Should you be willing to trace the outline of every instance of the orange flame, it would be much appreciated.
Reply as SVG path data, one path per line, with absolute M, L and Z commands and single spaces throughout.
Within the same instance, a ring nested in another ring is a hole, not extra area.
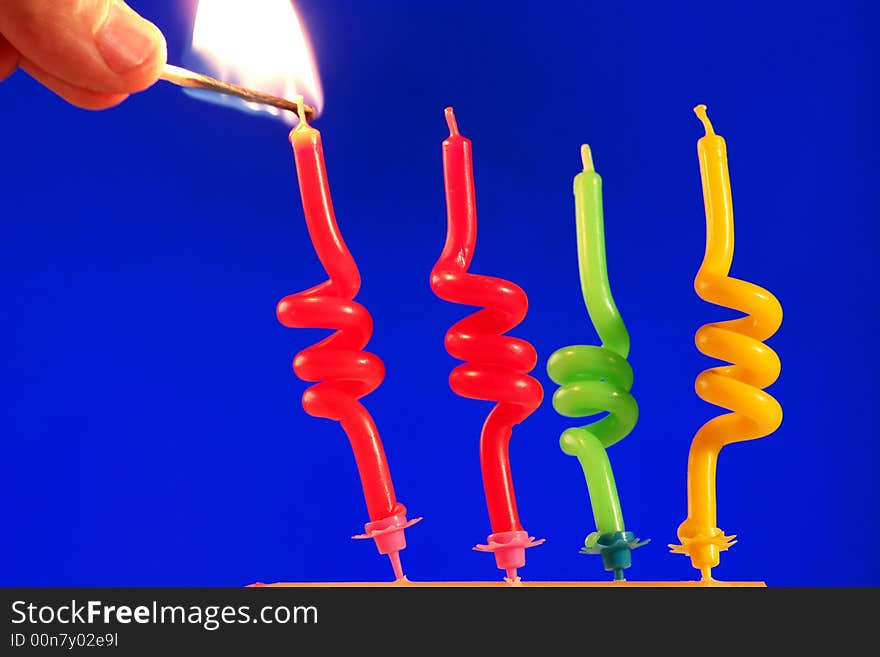
M 222 80 L 285 98 L 294 99 L 300 95 L 320 113 L 323 107 L 323 93 L 311 46 L 294 7 L 289 0 L 199 0 L 195 16 L 191 50 L 188 59 L 193 61 L 193 68 Z M 200 98 L 213 100 L 252 110 L 266 112 L 279 117 L 292 125 L 296 120 L 295 114 L 274 108 L 220 96 L 194 93 Z

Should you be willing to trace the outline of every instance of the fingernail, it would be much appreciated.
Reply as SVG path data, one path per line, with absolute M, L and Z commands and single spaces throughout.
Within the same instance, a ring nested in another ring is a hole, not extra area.
M 119 74 L 123 74 L 141 65 L 152 56 L 157 47 L 157 29 L 150 23 L 142 18 L 124 3 L 117 0 L 113 0 L 107 18 L 96 35 L 98 50 L 110 69 Z

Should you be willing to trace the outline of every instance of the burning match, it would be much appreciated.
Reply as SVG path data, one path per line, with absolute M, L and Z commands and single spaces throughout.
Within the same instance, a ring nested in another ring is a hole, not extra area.
M 236 97 L 244 100 L 274 107 L 295 113 L 299 112 L 296 100 L 290 100 L 223 81 L 173 65 L 165 64 L 160 79 L 179 86 L 209 91 Z M 306 119 L 310 120 L 314 119 L 317 113 L 314 107 L 304 104 L 303 108 Z

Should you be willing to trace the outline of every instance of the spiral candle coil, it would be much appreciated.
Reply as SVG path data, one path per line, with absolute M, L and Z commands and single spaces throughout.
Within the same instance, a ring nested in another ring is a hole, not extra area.
M 708 369 L 698 375 L 695 385 L 698 397 L 732 412 L 711 419 L 698 430 L 691 445 L 688 466 L 688 516 L 678 529 L 679 545 L 671 545 L 673 552 L 689 555 L 694 566 L 701 571 L 704 579 L 711 579 L 711 569 L 720 562 L 720 553 L 735 543 L 735 536 L 726 536 L 717 524 L 715 481 L 719 451 L 727 444 L 760 438 L 774 432 L 782 422 L 782 409 L 777 400 L 763 390 L 776 381 L 780 373 L 780 360 L 775 352 L 763 342 L 775 334 L 781 325 L 783 313 L 779 301 L 768 291 L 754 284 L 730 277 L 734 243 L 732 203 L 724 139 L 714 133 L 703 104 L 694 109 L 706 128 L 706 135 L 698 142 L 707 224 L 707 240 L 705 257 L 695 280 L 695 289 L 700 298 L 716 305 L 745 313 L 744 317 L 704 325 L 696 332 L 696 347 L 705 355 L 731 364 Z
M 602 180 L 595 170 L 589 145 L 582 145 L 583 171 L 576 176 L 574 183 L 578 264 L 586 308 L 603 346 L 581 345 L 565 347 L 553 353 L 547 363 L 548 376 L 561 387 L 553 395 L 553 407 L 563 416 L 575 418 L 587 417 L 606 412 L 606 416 L 585 426 L 570 428 L 563 432 L 560 443 L 564 452 L 578 458 L 585 475 L 597 530 L 587 536 L 582 552 L 601 554 L 606 569 L 614 572 L 615 579 L 623 579 L 623 571 L 631 565 L 631 550 L 643 543 L 626 531 L 607 449 L 630 434 L 638 420 L 638 406 L 631 392 L 634 371 L 626 360 L 630 349 L 629 335 L 611 293 L 606 264 L 603 205 L 601 196 Z
M 357 464 L 370 520 L 365 527 L 366 533 L 355 538 L 373 538 L 380 553 L 389 555 L 397 579 L 404 578 L 398 552 L 406 546 L 404 529 L 421 519 L 407 521 L 405 506 L 397 501 L 382 442 L 373 419 L 360 400 L 378 387 L 384 378 L 384 365 L 378 357 L 364 350 L 372 334 L 373 324 L 369 311 L 353 300 L 360 288 L 360 276 L 357 266 L 340 233 L 332 207 L 319 132 L 309 126 L 301 109 L 301 122 L 291 133 L 306 222 L 315 250 L 328 276 L 328 280 L 305 291 L 285 297 L 278 303 L 276 311 L 279 321 L 287 327 L 335 329 L 333 334 L 298 353 L 293 363 L 294 372 L 305 381 L 315 383 L 302 394 L 302 406 L 309 415 L 339 421 L 349 439 Z
M 476 242 L 476 212 L 470 141 L 460 135 L 451 107 L 446 112 L 451 135 L 444 143 L 444 166 L 448 220 L 447 239 L 442 253 L 431 273 L 431 289 L 444 301 L 482 308 L 452 325 L 446 334 L 445 345 L 449 355 L 465 362 L 452 370 L 449 379 L 450 386 L 458 395 L 468 398 L 497 402 L 485 421 L 481 434 L 480 451 L 483 481 L 493 534 L 489 537 L 488 544 L 475 549 L 494 552 L 497 564 L 513 579 L 517 568 L 524 564 L 524 548 L 538 544 L 523 530 L 518 514 L 509 458 L 509 443 L 513 428 L 534 412 L 542 402 L 543 390 L 539 382 L 529 374 L 537 364 L 537 354 L 530 342 L 503 335 L 521 323 L 527 312 L 528 302 L 525 292 L 513 283 L 497 278 L 468 273 Z

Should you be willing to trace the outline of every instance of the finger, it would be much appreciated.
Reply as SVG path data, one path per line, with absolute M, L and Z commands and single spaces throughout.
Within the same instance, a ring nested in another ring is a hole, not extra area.
M 1 0 L 0 31 L 21 56 L 54 78 L 78 88 L 106 94 L 127 94 L 142 90 L 155 82 L 167 56 L 165 39 L 157 27 L 139 16 L 121 0 Z
M 17 69 L 19 60 L 19 54 L 0 33 L 0 81 L 3 81 Z
M 129 96 L 125 94 L 112 94 L 97 92 L 75 86 L 50 74 L 31 62 L 22 59 L 19 66 L 35 79 L 68 102 L 84 109 L 95 110 L 107 109 L 115 106 L 124 101 Z

